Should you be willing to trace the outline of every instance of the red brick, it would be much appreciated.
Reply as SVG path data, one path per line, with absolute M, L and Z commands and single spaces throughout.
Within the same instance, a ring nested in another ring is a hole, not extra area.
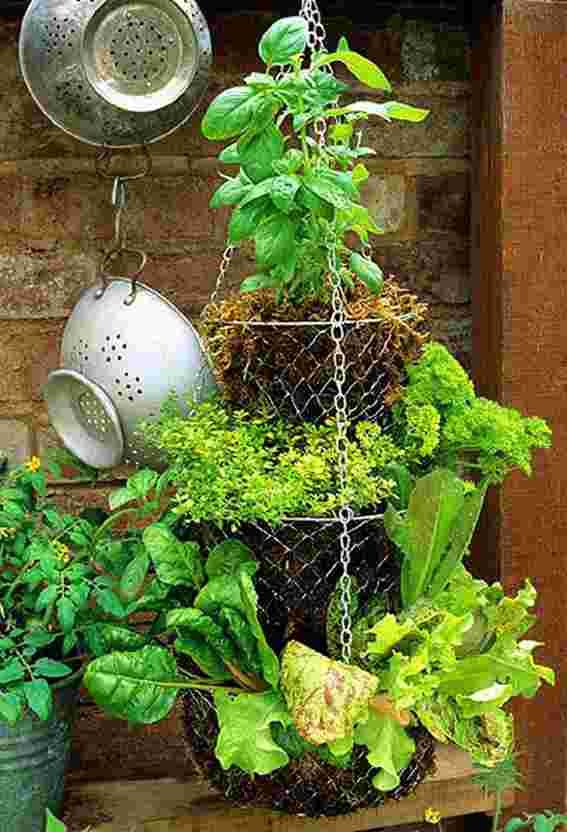
M 212 215 L 208 203 L 217 184 L 213 179 L 192 175 L 181 177 L 170 177 L 150 179 L 144 185 L 143 192 L 137 191 L 135 199 L 132 201 L 131 216 L 133 220 L 132 236 L 150 239 L 165 239 L 205 237 L 212 233 Z M 136 207 L 139 207 L 138 223 L 135 221 Z M 138 230 L 137 236 L 135 229 L 136 225 Z

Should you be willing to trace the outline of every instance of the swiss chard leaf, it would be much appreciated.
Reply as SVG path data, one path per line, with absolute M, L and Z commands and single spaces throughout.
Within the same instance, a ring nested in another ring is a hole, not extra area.
M 245 568 L 241 568 L 239 573 L 238 580 L 241 595 L 243 612 L 257 641 L 263 677 L 268 684 L 274 688 L 278 688 L 280 675 L 280 664 L 277 656 L 268 643 L 258 617 L 258 598 L 250 572 Z
M 133 652 L 117 652 L 97 658 L 88 665 L 84 678 L 84 683 L 94 701 L 110 715 L 133 722 L 148 724 L 157 722 L 166 717 L 174 706 L 178 690 L 183 686 L 183 682 L 178 680 L 176 663 L 169 651 L 162 647 L 150 645 Z
M 203 564 L 198 544 L 190 542 L 184 543 L 178 540 L 170 529 L 163 525 L 156 524 L 145 529 L 143 537 L 144 544 L 155 566 L 156 572 L 159 578 L 163 583 L 171 585 L 193 586 L 198 589 L 203 585 L 205 580 Z
M 210 551 L 205 566 L 205 570 L 209 579 L 226 576 L 233 576 L 237 574 L 241 566 L 246 563 L 254 562 L 255 558 L 251 550 L 244 544 L 240 541 L 235 539 L 228 539 L 217 545 Z

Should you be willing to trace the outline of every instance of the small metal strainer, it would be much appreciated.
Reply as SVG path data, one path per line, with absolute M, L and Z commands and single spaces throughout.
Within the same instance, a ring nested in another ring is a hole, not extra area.
M 23 75 L 31 94 L 42 111 L 59 127 L 76 138 L 91 144 L 112 148 L 136 146 L 156 141 L 173 131 L 187 120 L 198 104 L 206 88 L 212 58 L 210 33 L 205 19 L 195 0 L 32 0 L 23 20 L 19 44 L 20 63 Z
M 167 395 L 174 392 L 180 399 L 189 392 L 197 402 L 216 389 L 211 370 L 198 336 L 190 322 L 177 308 L 158 293 L 142 284 L 125 278 L 112 278 L 84 291 L 69 318 L 64 332 L 61 353 L 62 368 L 51 373 L 44 389 L 51 423 L 66 447 L 82 461 L 96 468 L 110 468 L 122 462 L 160 466 L 155 452 L 148 448 L 136 430 L 139 422 L 155 420 Z

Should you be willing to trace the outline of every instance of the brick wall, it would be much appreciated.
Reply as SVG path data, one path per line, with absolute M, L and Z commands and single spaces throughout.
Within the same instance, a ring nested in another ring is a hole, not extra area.
M 57 367 L 60 337 L 66 318 L 80 290 L 94 281 L 101 256 L 112 236 L 109 181 L 98 178 L 94 166 L 95 150 L 68 137 L 41 115 L 28 94 L 17 67 L 18 21 L 0 19 L 0 445 L 16 461 L 54 444 L 40 390 L 50 370 Z M 375 252 L 381 264 L 430 303 L 433 330 L 467 363 L 470 352 L 469 198 L 469 93 L 466 34 L 457 27 L 395 17 L 380 25 L 354 26 L 346 19 L 328 21 L 331 43 L 344 31 L 352 45 L 379 62 L 394 83 L 396 96 L 414 105 L 431 108 L 432 115 L 422 126 L 386 126 L 373 122 L 365 141 L 378 152 L 369 165 L 374 176 L 364 197 L 387 234 L 376 241 Z M 128 230 L 132 242 L 143 243 L 151 257 L 143 281 L 160 290 L 191 315 L 196 315 L 212 288 L 224 242 L 226 215 L 208 210 L 208 201 L 218 182 L 217 147 L 200 137 L 198 116 L 185 127 L 153 147 L 153 176 L 132 186 Z M 91 715 L 84 716 L 76 754 L 79 777 L 81 763 L 90 777 L 106 776 L 114 764 L 121 775 L 178 773 L 182 749 L 175 720 L 149 735 L 141 753 L 138 732 L 131 736 L 109 721 L 93 730 Z M 254 44 L 274 18 L 268 13 L 256 12 L 211 17 L 215 51 L 215 69 L 208 98 L 258 66 Z M 74 503 L 105 496 L 67 488 L 67 498 Z M 93 731 L 106 739 L 104 766 L 92 744 Z M 243 259 L 234 267 L 237 273 L 247 270 Z

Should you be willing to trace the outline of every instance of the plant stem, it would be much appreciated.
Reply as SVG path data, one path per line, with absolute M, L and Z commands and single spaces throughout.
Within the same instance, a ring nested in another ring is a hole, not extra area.
M 97 530 L 93 538 L 92 545 L 94 547 L 106 529 L 112 526 L 120 519 L 129 514 L 136 513 L 140 510 L 137 508 L 128 508 L 117 512 L 105 520 Z
M 495 794 L 495 811 L 493 819 L 492 832 L 498 832 L 498 828 L 499 826 L 502 809 L 502 794 L 500 790 L 497 790 Z

